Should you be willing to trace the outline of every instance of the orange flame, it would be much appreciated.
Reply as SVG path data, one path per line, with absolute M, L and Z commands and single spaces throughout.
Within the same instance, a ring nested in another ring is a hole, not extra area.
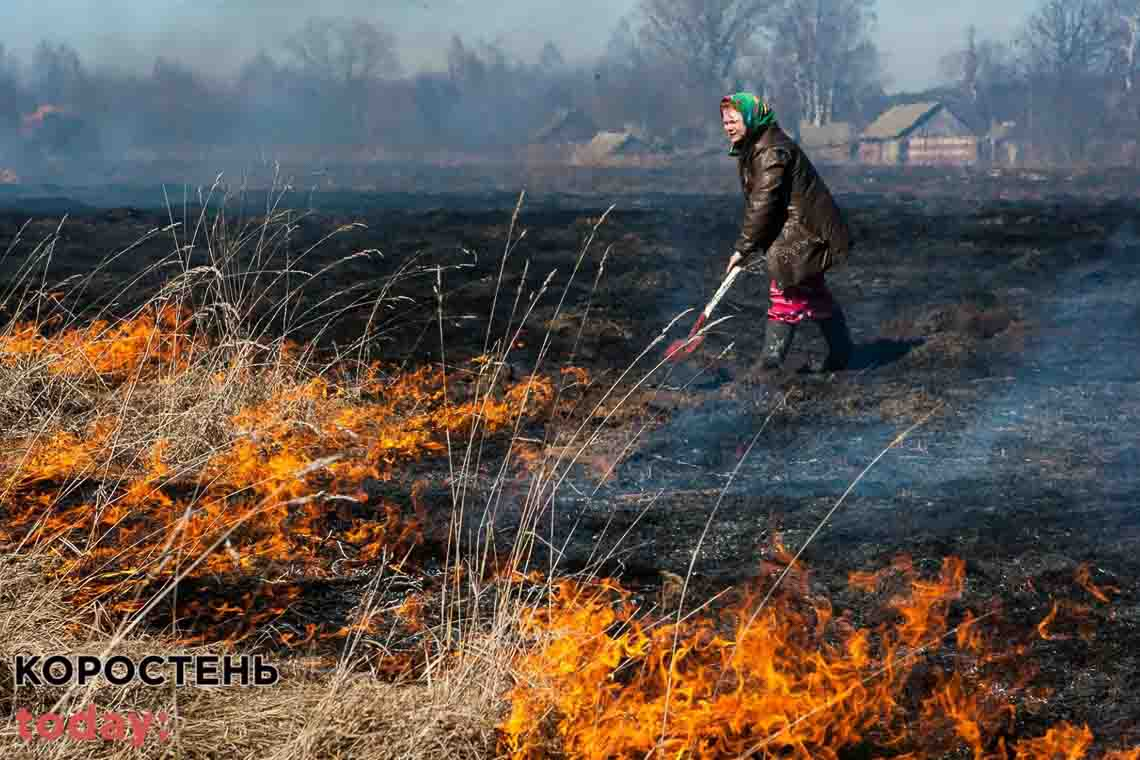
M 25 323 L 14 326 L 7 335 L 0 336 L 0 355 L 9 364 L 21 357 L 33 357 L 47 362 L 50 370 L 56 374 L 72 376 L 98 375 L 120 380 L 128 376 L 145 377 L 160 369 L 178 371 L 187 368 L 196 351 L 206 347 L 203 340 L 191 337 L 188 331 L 189 316 L 183 311 L 168 304 L 156 309 L 149 309 L 134 319 L 122 321 L 113 325 L 102 319 L 82 328 L 71 328 L 50 337 L 44 336 L 35 325 Z
M 1075 580 L 1078 585 L 1084 589 L 1099 601 L 1107 604 L 1112 602 L 1108 595 L 1109 593 L 1119 593 L 1119 589 L 1113 586 L 1099 587 L 1092 582 L 1091 577 L 1091 570 L 1088 563 L 1083 563 L 1077 569 L 1075 573 Z
M 305 583 L 330 578 L 341 568 L 379 562 L 397 566 L 427 540 L 426 484 L 416 480 L 407 501 L 377 495 L 376 483 L 397 480 L 410 463 L 447 454 L 449 440 L 477 430 L 507 431 L 547 410 L 559 395 L 549 377 L 527 378 L 472 399 L 454 392 L 437 368 L 398 373 L 375 366 L 352 394 L 338 384 L 335 374 L 289 385 L 227 417 L 231 438 L 193 469 L 175 465 L 168 441 L 157 440 L 135 461 L 121 463 L 111 455 L 121 432 L 118 420 L 97 418 L 82 430 L 53 429 L 40 436 L 6 441 L 9 457 L 0 464 L 0 546 L 70 547 L 55 573 L 72 584 L 75 604 L 97 601 L 115 616 L 137 615 L 156 589 L 183 576 L 174 616 L 184 643 L 237 642 L 276 626 L 279 643 L 292 648 L 377 631 L 389 612 L 406 631 L 423 630 L 429 607 L 419 594 L 350 622 L 278 622 L 305 600 Z M 553 580 L 550 605 L 527 610 L 520 624 L 531 645 L 516 664 L 519 677 L 501 730 L 510 757 L 642 758 L 657 753 L 696 759 L 742 756 L 837 758 L 842 749 L 862 742 L 889 749 L 893 756 L 919 758 L 964 745 L 977 759 L 1009 758 L 1003 740 L 991 738 L 1013 720 L 1012 686 L 985 670 L 998 660 L 971 612 L 952 630 L 951 607 L 965 589 L 965 563 L 948 557 L 935 578 L 921 577 L 909 558 L 901 557 L 883 571 L 851 574 L 851 587 L 886 598 L 888 622 L 861 629 L 813 591 L 806 571 L 795 567 L 769 605 L 760 611 L 752 592 L 721 611 L 678 619 L 642 615 L 631 594 L 611 580 L 590 584 Z M 0 362 L 37 362 L 51 372 L 105 391 L 133 379 L 165 380 L 191 368 L 210 343 L 196 334 L 187 314 L 163 307 L 119 323 L 102 322 L 49 335 L 19 324 L 0 337 Z M 1023 760 L 1085 757 L 1092 745 L 1092 731 L 1062 723 L 1037 738 L 1018 741 L 1010 751 Z M 920 655 L 946 646 L 965 667 L 946 675 L 919 670 Z M 371 664 L 379 676 L 411 672 L 426 654 L 403 652 Z M 768 583 L 791 562 L 791 552 L 777 544 L 760 575 Z M 494 579 L 511 584 L 541 583 L 541 574 L 496 567 Z M 1093 585 L 1088 567 L 1081 566 L 1075 580 L 1102 603 L 1117 589 Z M 1036 631 L 1049 639 L 1061 605 L 1055 603 Z M 1140 760 L 1139 748 L 1106 754 L 1114 760 Z M 562 372 L 572 386 L 589 382 L 584 370 Z M 459 565 L 450 569 L 457 583 L 466 571 Z M 910 695 L 926 679 L 925 698 Z M 218 592 L 216 578 L 230 579 Z M 532 465 L 542 452 L 529 450 Z
M 26 136 L 31 134 L 42 125 L 46 117 L 50 114 L 65 114 L 69 113 L 68 109 L 52 104 L 41 104 L 34 112 L 22 116 L 21 121 L 21 135 Z
M 421 483 L 414 488 L 408 505 L 373 495 L 367 484 L 394 479 L 410 461 L 447 454 L 447 442 L 478 427 L 489 433 L 512 429 L 518 419 L 531 419 L 555 398 L 550 378 L 528 378 L 472 400 L 445 393 L 445 379 L 437 368 L 390 375 L 373 366 L 360 392 L 350 394 L 325 377 L 285 386 L 266 400 L 239 410 L 228 420 L 233 437 L 193 471 L 175 471 L 167 460 L 168 440 L 154 442 L 141 462 L 112 466 L 108 452 L 119 435 L 118 421 L 99 419 L 80 432 L 64 430 L 15 442 L 2 469 L 0 545 L 45 546 L 64 539 L 83 551 L 57 569 L 59 576 L 74 580 L 74 603 L 98 601 L 115 615 L 136 614 L 157 588 L 180 573 L 187 582 L 222 575 L 328 578 L 334 568 L 401 559 L 425 541 Z M 168 378 L 188 369 L 209 343 L 195 336 L 188 316 L 168 307 L 113 325 L 103 322 L 46 336 L 31 326 L 19 325 L 0 338 L 0 362 L 34 361 L 56 374 L 97 381 L 92 387 L 107 388 L 128 380 Z M 263 583 L 241 595 L 205 598 L 180 594 L 178 617 L 193 622 L 197 631 L 183 631 L 186 641 L 239 640 L 288 611 L 301 592 L 295 583 Z M 282 636 L 284 643 L 303 643 L 321 635 L 344 636 L 344 626 Z
M 511 710 L 500 726 L 505 753 L 516 760 L 553 756 L 589 759 L 667 757 L 703 759 L 744 757 L 837 758 L 844 749 L 864 744 L 894 757 L 921 758 L 946 756 L 964 745 L 977 760 L 1007 760 L 1003 732 L 1013 729 L 1015 710 L 1011 695 L 1028 686 L 1025 677 L 1011 684 L 985 668 L 998 658 L 977 657 L 990 649 L 978 627 L 980 619 L 967 615 L 955 631 L 947 623 L 950 606 L 964 591 L 964 562 L 948 557 L 936 579 L 919 578 L 908 558 L 901 558 L 883 572 L 854 574 L 852 584 L 872 593 L 890 580 L 906 587 L 888 602 L 896 617 L 874 629 L 858 629 L 804 585 L 777 596 L 769 607 L 757 613 L 751 594 L 714 616 L 695 616 L 678 621 L 641 614 L 628 593 L 610 580 L 588 585 L 564 581 L 555 585 L 549 606 L 526 610 L 522 624 L 535 643 L 517 664 L 519 680 L 510 694 Z M 1039 738 L 1018 742 L 1012 749 L 1024 759 L 1083 758 L 1092 741 L 1089 731 L 1061 725 Z M 948 675 L 916 668 L 922 654 L 944 646 L 950 637 L 958 643 L 955 657 L 971 665 Z M 934 677 L 917 715 L 908 717 L 909 693 Z
M 1048 730 L 1044 736 L 1018 742 L 1015 753 L 1015 760 L 1082 760 L 1092 745 L 1093 735 L 1087 725 L 1079 728 L 1063 723 Z
M 944 624 L 947 603 L 961 594 L 963 563 L 951 558 L 936 581 L 913 580 L 910 594 L 893 602 L 901 620 L 877 633 L 836 624 L 826 600 L 783 597 L 749 623 L 751 598 L 727 610 L 721 618 L 674 622 L 639 617 L 626 592 L 612 584 L 589 587 L 567 582 L 558 584 L 550 608 L 529 610 L 523 626 L 544 643 L 520 662 L 522 681 L 511 694 L 512 710 L 502 727 L 508 749 L 514 758 L 544 757 L 554 743 L 569 756 L 585 758 L 642 757 L 653 752 L 693 758 L 723 758 L 762 748 L 765 755 L 837 758 L 837 749 L 875 734 L 897 732 L 897 693 L 910 668 L 898 663 L 883 668 L 906 649 L 929 640 Z

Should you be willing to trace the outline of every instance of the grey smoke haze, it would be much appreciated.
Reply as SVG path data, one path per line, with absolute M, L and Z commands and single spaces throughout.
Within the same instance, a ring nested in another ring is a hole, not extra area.
M 12 51 L 23 54 L 44 38 L 73 45 L 88 63 L 148 69 L 159 54 L 182 61 L 199 70 L 218 74 L 230 71 L 258 50 L 278 52 L 281 41 L 311 15 L 356 16 L 385 23 L 398 37 L 402 62 L 411 70 L 440 64 L 452 33 L 471 41 L 497 41 L 516 54 L 532 60 L 547 39 L 555 41 L 569 60 L 581 60 L 601 52 L 616 22 L 636 5 L 636 0 L 497 0 L 325 0 L 320 4 L 305 0 L 40 0 L 36 3 L 7 0 L 0 40 Z M 885 57 L 892 90 L 921 89 L 935 84 L 939 56 L 961 44 L 966 26 L 974 23 L 983 35 L 1004 38 L 1014 31 L 1037 5 L 1037 0 L 960 0 L 955 3 L 937 4 L 907 0 L 879 0 L 878 42 Z

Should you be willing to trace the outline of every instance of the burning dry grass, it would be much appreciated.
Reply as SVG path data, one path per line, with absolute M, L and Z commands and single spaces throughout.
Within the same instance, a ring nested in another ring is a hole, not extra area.
M 629 594 L 613 581 L 556 584 L 549 605 L 532 610 L 523 627 L 534 636 L 534 648 L 519 660 L 520 681 L 511 694 L 511 714 L 502 726 L 511 757 L 633 758 L 657 756 L 696 758 L 885 756 L 915 758 L 957 757 L 963 748 L 974 758 L 1034 760 L 1087 757 L 1094 744 L 1090 729 L 1061 723 L 1039 738 L 1010 741 L 1019 696 L 1043 697 L 1029 685 L 1034 673 L 1026 657 L 1032 640 L 1001 647 L 987 638 L 982 618 L 953 608 L 965 585 L 964 562 L 948 557 L 935 577 L 923 577 L 905 556 L 883 571 L 851 574 L 850 587 L 883 597 L 890 615 L 878 626 L 858 626 L 849 613 L 837 614 L 828 599 L 814 592 L 806 573 L 793 571 L 769 604 L 757 603 L 761 589 L 746 592 L 715 614 L 707 611 L 662 618 L 639 610 Z M 779 563 L 762 568 L 761 585 L 770 583 L 792 557 L 778 550 Z M 1107 758 L 1136 758 L 1140 749 L 1103 754 Z
M 173 737 L 167 745 L 152 741 L 138 749 L 122 743 L 56 741 L 29 744 L 18 736 L 16 722 L 8 720 L 0 731 L 0 744 L 11 756 L 32 758 L 225 757 L 295 758 L 355 757 L 382 760 L 424 757 L 486 758 L 494 755 L 498 693 L 506 685 L 495 681 L 490 667 L 476 674 L 464 669 L 446 674 L 429 684 L 393 684 L 346 666 L 314 671 L 302 661 L 281 660 L 282 678 L 278 685 L 260 688 L 183 689 L 111 686 L 102 681 L 69 694 L 62 688 L 13 688 L 8 666 L 14 654 L 32 651 L 102 654 L 112 642 L 88 627 L 78 632 L 71 623 L 75 610 L 60 602 L 62 588 L 44 581 L 43 568 L 25 559 L 7 558 L 0 576 L 0 702 L 9 717 L 18 705 L 37 715 L 52 710 L 69 715 L 92 703 L 100 710 L 147 710 L 175 715 Z M 155 653 L 202 653 L 204 648 L 188 649 L 165 640 L 135 634 L 114 644 L 115 652 L 138 658 Z
M 921 758 L 958 757 L 960 747 L 985 760 L 1137 759 L 1139 750 L 1092 754 L 1096 744 L 1089 727 L 1059 724 L 1038 737 L 1009 742 L 1005 736 L 1015 721 L 1013 701 L 1032 673 L 1021 671 L 1021 681 L 1009 680 L 1009 665 L 1021 663 L 1030 641 L 999 652 L 987 641 L 981 619 L 951 611 L 965 581 L 963 562 L 949 558 L 932 578 L 902 559 L 883 571 L 851 574 L 851 587 L 886 599 L 890 619 L 877 627 L 861 627 L 814 592 L 806 573 L 793 572 L 769 606 L 757 612 L 756 595 L 745 594 L 716 613 L 707 610 L 678 619 L 641 611 L 616 581 L 566 580 L 552 584 L 550 600 L 520 609 L 520 626 L 467 640 L 432 678 L 394 685 L 348 667 L 314 672 L 303 661 L 282 661 L 282 684 L 264 689 L 162 689 L 97 687 L 71 696 L 48 688 L 0 694 L 9 711 L 16 703 L 36 713 L 53 709 L 68 713 L 84 705 L 165 711 L 176 716 L 177 754 L 186 757 L 254 756 L 269 758 L 474 758 L 797 757 L 845 757 L 860 746 L 864 755 Z M 10 560 L 0 582 L 0 663 L 26 651 L 106 652 L 107 639 L 66 625 L 71 609 L 59 603 L 59 593 L 28 560 Z M 10 723 L 0 736 L 21 757 L 158 757 L 163 747 L 128 748 L 85 743 L 26 745 Z M 136 655 L 187 650 L 155 638 L 135 636 L 116 644 L 117 652 Z M 781 568 L 773 563 L 763 568 L 769 582 Z
M 6 309 L 14 317 L 1 332 L 0 543 L 14 558 L 4 574 L 3 661 L 18 653 L 171 652 L 195 648 L 272 650 L 284 660 L 285 684 L 251 693 L 235 690 L 171 691 L 101 687 L 78 694 L 36 689 L 7 694 L 6 709 L 69 709 L 85 703 L 167 711 L 176 716 L 179 756 L 384 757 L 491 755 L 513 637 L 495 634 L 494 621 L 479 618 L 497 584 L 509 589 L 528 578 L 492 557 L 481 558 L 450 531 L 424 532 L 447 515 L 427 515 L 424 485 L 410 473 L 421 464 L 429 476 L 450 471 L 453 495 L 486 473 L 468 463 L 472 452 L 513 451 L 517 456 L 490 475 L 500 486 L 520 468 L 543 466 L 542 441 L 518 435 L 590 379 L 582 369 L 504 380 L 505 355 L 479 357 L 458 373 L 433 365 L 408 370 L 365 359 L 391 301 L 386 292 L 348 299 L 365 324 L 361 340 L 329 357 L 257 328 L 265 314 L 285 313 L 255 281 L 273 266 L 270 244 L 282 219 L 268 214 L 253 231 L 208 224 L 208 264 L 190 268 L 190 244 L 175 246 L 182 273 L 126 318 L 74 316 L 72 293 L 31 282 L 36 266 L 49 264 L 53 243 L 46 240 L 19 267 L 24 279 L 7 292 Z M 44 746 L 40 755 L 107 755 L 108 748 Z M 398 687 L 385 682 L 413 669 L 427 680 Z M 317 671 L 309 673 L 291 653 L 314 653 Z M 336 582 L 361 577 L 344 600 Z M 12 730 L 6 738 L 19 753 L 30 749 Z
M 1089 729 L 1062 724 L 1037 739 L 1006 742 L 1015 700 L 1031 676 L 1019 662 L 1029 643 L 1001 647 L 985 642 L 980 620 L 955 607 L 965 585 L 963 562 L 949 558 L 931 579 L 903 560 L 881 573 L 853 575 L 852 586 L 885 599 L 884 622 L 869 627 L 835 610 L 782 549 L 763 569 L 758 587 L 731 602 L 675 616 L 642 610 L 618 581 L 522 573 L 544 504 L 563 476 L 558 464 L 584 455 L 575 439 L 529 439 L 519 434 L 590 380 L 581 369 L 502 380 L 503 355 L 477 358 L 462 385 L 433 365 L 407 371 L 360 358 L 364 344 L 322 362 L 311 349 L 243 328 L 255 322 L 246 300 L 195 302 L 193 288 L 170 288 L 126 319 L 71 320 L 50 292 L 21 300 L 1 338 L 0 542 L 11 555 L 0 573 L 0 668 L 18 653 L 132 653 L 269 650 L 279 657 L 282 683 L 262 689 L 154 689 L 97 684 L 87 691 L 40 688 L 0 691 L 4 709 L 74 711 L 87 704 L 175 715 L 174 745 L 26 744 L 9 722 L 0 741 L 13 755 L 33 757 L 260 757 L 457 758 L 838 757 L 854 748 L 905 757 L 939 757 L 966 747 L 975 758 L 1085 758 L 1093 742 Z M 424 486 L 408 473 L 428 461 L 450 472 L 451 510 L 460 511 L 483 454 L 497 440 L 516 457 L 491 475 L 500 488 L 516 461 L 529 482 L 520 539 L 506 555 L 461 537 L 455 514 L 444 536 L 432 534 Z M 355 576 L 367 580 L 345 614 L 331 614 L 332 583 Z M 1087 572 L 1076 580 L 1101 604 L 1113 590 L 1094 585 Z M 778 573 L 784 582 L 777 593 L 756 602 Z M 222 272 L 236 253 L 227 248 L 212 268 Z M 1035 633 L 1054 636 L 1055 613 Z M 605 397 L 587 418 L 613 406 Z
M 206 372 L 199 362 L 211 349 L 183 320 L 166 311 L 116 325 L 64 330 L 49 338 L 33 326 L 17 324 L 0 340 L 5 366 L 43 373 L 34 386 L 59 381 L 89 405 L 86 422 L 55 411 L 25 435 L 7 435 L 0 502 L 6 516 L 0 538 L 6 546 L 53 554 L 61 560 L 53 572 L 73 582 L 68 598 L 80 606 L 94 604 L 118 617 L 144 611 L 155 592 L 174 581 L 230 575 L 319 578 L 347 572 L 378 562 L 400 564 L 424 539 L 417 501 L 401 504 L 369 495 L 367 486 L 393 479 L 419 458 L 447 455 L 449 441 L 471 435 L 475 422 L 490 435 L 548 407 L 555 393 L 549 378 L 526 378 L 474 399 L 451 398 L 438 367 L 391 374 L 372 364 L 349 386 L 333 373 L 308 377 L 283 348 L 271 365 L 236 364 Z M 256 632 L 300 593 L 296 586 L 268 583 L 246 593 L 239 608 L 265 607 L 265 613 L 232 630 L 233 605 L 187 601 L 175 616 L 190 623 L 205 618 L 203 641 L 230 628 L 223 638 L 233 641 Z M 346 635 L 348 630 L 320 631 L 316 625 L 306 635 Z M 27 427 L 18 413 L 8 431 Z M 233 388 L 264 389 L 233 396 Z

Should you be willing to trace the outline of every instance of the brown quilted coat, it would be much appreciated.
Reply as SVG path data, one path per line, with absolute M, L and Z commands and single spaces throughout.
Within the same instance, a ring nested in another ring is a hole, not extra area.
M 735 248 L 748 259 L 758 251 L 765 250 L 768 275 L 782 289 L 799 284 L 808 278 L 826 271 L 847 257 L 852 242 L 849 229 L 829 190 L 806 155 L 777 124 L 773 124 L 743 146 L 738 158 L 740 177 L 746 201 L 744 220 Z

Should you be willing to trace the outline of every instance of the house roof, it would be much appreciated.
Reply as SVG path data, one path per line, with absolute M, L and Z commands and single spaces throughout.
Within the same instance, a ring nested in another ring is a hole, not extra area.
M 634 152 L 649 149 L 650 145 L 628 131 L 620 132 L 599 132 L 585 146 L 586 150 L 599 155 Z
M 937 109 L 944 105 L 940 102 L 921 102 L 895 106 L 881 114 L 862 133 L 862 138 L 875 139 L 891 139 L 900 137 Z
M 560 139 L 568 139 L 572 141 L 588 140 L 598 132 L 597 126 L 589 116 L 580 109 L 560 109 L 554 113 L 554 117 L 535 133 L 534 139 L 539 142 L 556 141 Z

